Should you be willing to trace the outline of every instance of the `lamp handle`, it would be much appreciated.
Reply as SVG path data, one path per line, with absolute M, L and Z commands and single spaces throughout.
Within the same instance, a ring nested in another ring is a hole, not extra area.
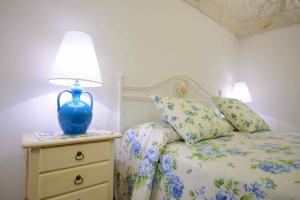
M 91 103 L 90 102 L 91 106 L 90 104 L 92 110 L 93 108 L 93 98 L 91 94 L 92 93 L 86 92 L 82 92 L 82 94 L 86 94 L 90 97 Z
M 60 108 L 60 99 L 61 95 L 65 92 L 70 92 L 68 93 L 72 94 L 72 92 L 68 90 L 65 90 L 63 91 L 58 94 L 57 101 L 57 112 L 59 112 Z

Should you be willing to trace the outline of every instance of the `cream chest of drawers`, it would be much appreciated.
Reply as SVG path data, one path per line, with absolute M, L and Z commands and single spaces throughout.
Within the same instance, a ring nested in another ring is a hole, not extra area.
M 114 139 L 120 137 L 120 134 L 115 133 L 110 135 L 82 137 L 78 138 L 42 141 L 38 141 L 34 134 L 25 134 L 22 138 L 23 146 L 27 151 L 26 182 L 26 189 L 25 200 L 38 200 L 42 199 L 53 200 L 112 200 L 113 196 L 113 183 L 114 161 Z

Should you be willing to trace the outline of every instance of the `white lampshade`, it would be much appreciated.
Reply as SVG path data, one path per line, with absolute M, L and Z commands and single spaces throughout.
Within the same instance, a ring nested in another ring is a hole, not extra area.
M 239 100 L 243 102 L 252 102 L 252 99 L 248 88 L 246 83 L 244 82 L 238 82 L 234 84 L 233 92 L 232 97 Z
M 78 31 L 67 31 L 64 36 L 62 42 L 55 60 L 52 72 L 48 80 L 51 83 L 68 86 L 72 86 L 77 80 L 82 87 L 95 87 L 102 86 L 102 80 L 100 71 L 93 43 L 91 36 L 86 33 Z

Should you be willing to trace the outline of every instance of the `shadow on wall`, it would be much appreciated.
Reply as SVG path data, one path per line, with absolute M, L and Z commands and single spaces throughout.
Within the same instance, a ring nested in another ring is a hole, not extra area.
M 1 131 L 0 136 L 1 143 L 0 148 L 0 161 L 1 165 L 0 176 L 1 180 L 10 180 L 5 182 L 5 184 L 1 184 L 0 191 L 0 199 L 24 199 L 25 185 L 25 152 L 21 146 L 21 134 L 27 132 L 54 130 L 58 130 L 59 126 L 57 118 L 57 111 L 56 102 L 57 92 L 45 95 L 36 97 L 10 107 L 0 112 Z M 104 127 L 112 127 L 116 125 L 110 124 L 112 120 L 111 119 L 114 115 L 109 108 L 96 101 L 94 103 L 94 108 L 93 112 L 94 114 L 91 126 Z M 6 192 L 8 191 L 12 191 L 12 188 L 22 189 L 22 191 L 12 192 Z
M 300 131 L 300 127 L 296 125 L 289 122 L 285 121 L 281 119 L 276 119 L 270 116 L 262 115 L 261 116 L 267 123 L 270 127 L 271 130 L 274 131 L 286 132 L 299 133 Z

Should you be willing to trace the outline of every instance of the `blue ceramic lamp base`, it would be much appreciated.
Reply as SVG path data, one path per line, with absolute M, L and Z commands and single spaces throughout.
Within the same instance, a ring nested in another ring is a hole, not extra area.
M 76 83 L 72 86 L 71 91 L 67 90 L 60 92 L 57 98 L 57 103 L 58 119 L 60 126 L 64 133 L 65 134 L 85 134 L 91 122 L 92 118 L 93 100 L 92 95 L 88 92 L 82 92 L 82 89 L 77 81 Z M 60 99 L 61 95 L 66 92 L 67 92 L 71 93 L 73 98 L 69 101 L 64 104 L 65 105 L 60 106 Z M 89 95 L 89 96 L 91 100 L 91 105 L 88 104 L 83 101 L 81 101 L 80 96 L 85 93 Z

